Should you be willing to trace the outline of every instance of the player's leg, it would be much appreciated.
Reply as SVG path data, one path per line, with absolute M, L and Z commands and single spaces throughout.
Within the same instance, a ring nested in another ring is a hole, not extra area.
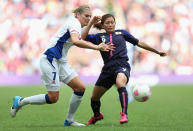
M 125 86 L 127 82 L 127 78 L 125 74 L 123 73 L 118 73 L 117 76 L 116 81 L 116 85 L 118 89 L 119 97 L 121 105 L 122 110 L 121 115 L 120 123 L 123 123 L 128 122 L 127 112 L 128 100 L 128 94 L 126 89 Z
M 101 86 L 95 86 L 92 93 L 91 102 L 91 107 L 94 114 L 87 123 L 87 125 L 94 124 L 96 123 L 96 121 L 103 119 L 104 115 L 100 112 L 100 108 L 101 104 L 100 99 L 103 95 L 108 89 Z
M 95 86 L 92 93 L 91 100 L 91 104 L 92 110 L 94 114 L 94 117 L 98 117 L 100 114 L 100 108 L 101 104 L 100 99 L 103 95 L 108 89 L 101 86 Z
M 60 68 L 60 74 L 61 72 L 60 79 L 60 80 L 72 88 L 74 92 L 73 93 L 70 99 L 69 107 L 68 112 L 66 119 L 64 123 L 64 126 L 71 126 L 69 125 L 76 126 L 86 126 L 83 124 L 79 123 L 75 121 L 74 120 L 74 115 L 78 108 L 82 100 L 83 94 L 84 96 L 85 87 L 83 83 L 78 75 L 67 63 L 63 63 L 63 64 Z
M 53 62 L 55 68 L 49 63 L 45 57 L 41 57 L 40 64 L 40 69 L 42 76 L 42 80 L 47 89 L 48 93 L 49 94 L 40 94 L 23 98 L 24 97 L 16 96 L 14 97 L 13 104 L 11 108 L 11 109 L 10 113 L 12 117 L 15 117 L 17 112 L 21 109 L 21 107 L 26 105 L 29 104 L 41 105 L 42 104 L 49 104 L 56 103 L 58 99 L 59 95 L 59 77 L 57 69 L 57 63 Z
M 13 100 L 13 103 L 10 111 L 10 115 L 13 117 L 15 117 L 17 112 L 21 109 L 22 106 L 29 104 L 45 104 L 46 102 L 45 94 L 39 94 L 37 95 L 24 98 L 19 96 L 15 96 Z
M 83 94 L 84 96 L 85 87 L 82 81 L 81 81 L 79 76 L 77 76 L 71 80 L 67 85 L 71 87 L 72 88 L 74 92 L 71 97 L 70 100 L 68 112 L 65 123 L 63 124 L 66 126 L 68 126 L 69 124 L 67 123 L 72 121 L 74 122 L 70 124 L 70 125 L 77 126 L 83 126 L 85 125 L 77 122 L 75 124 L 74 118 L 73 118 L 75 113 L 77 110 L 82 100 Z
M 91 107 L 94 114 L 87 123 L 88 125 L 93 124 L 97 123 L 95 122 L 104 118 L 103 114 L 100 112 L 100 108 L 101 104 L 100 99 L 109 88 L 113 85 L 114 81 L 114 80 L 111 73 L 110 73 L 103 71 L 100 75 L 96 83 L 92 93 L 91 100 Z

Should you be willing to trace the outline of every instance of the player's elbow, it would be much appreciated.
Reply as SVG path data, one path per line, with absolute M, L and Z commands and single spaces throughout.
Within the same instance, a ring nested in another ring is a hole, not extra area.
M 143 42 L 138 42 L 137 45 L 139 47 L 143 47 Z
M 80 42 L 79 41 L 81 40 L 72 40 L 72 43 L 77 46 L 78 46 Z
M 85 40 L 86 39 L 86 35 L 82 34 L 81 36 L 82 40 Z
M 58 101 L 59 97 L 60 96 L 52 96 L 51 95 L 50 100 L 52 103 L 56 103 Z

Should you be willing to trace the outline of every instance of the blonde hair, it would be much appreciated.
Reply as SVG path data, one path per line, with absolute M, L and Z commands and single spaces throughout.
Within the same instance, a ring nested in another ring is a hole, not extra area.
M 83 6 L 80 6 L 72 11 L 72 13 L 76 14 L 75 15 L 75 17 L 77 13 L 81 13 L 80 14 L 84 12 L 84 10 L 90 10 L 90 7 L 86 5 L 81 5 Z

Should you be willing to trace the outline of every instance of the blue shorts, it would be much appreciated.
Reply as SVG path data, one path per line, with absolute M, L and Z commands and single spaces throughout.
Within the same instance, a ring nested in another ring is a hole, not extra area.
M 130 67 L 129 63 L 125 60 L 112 60 L 114 61 L 110 61 L 110 63 L 105 64 L 97 81 L 95 85 L 97 86 L 101 86 L 107 88 L 107 89 L 111 88 L 113 84 L 116 84 L 116 80 L 118 72 L 119 73 L 123 73 L 125 74 L 127 78 L 127 82 L 129 81 L 130 73 Z

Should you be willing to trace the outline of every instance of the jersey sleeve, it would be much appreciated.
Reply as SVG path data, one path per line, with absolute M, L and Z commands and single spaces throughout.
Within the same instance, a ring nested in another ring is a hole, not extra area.
M 125 40 L 133 44 L 133 45 L 137 45 L 139 41 L 138 39 L 131 35 L 128 31 L 125 30 L 121 30 L 124 36 Z
M 87 36 L 85 40 L 93 43 L 93 44 L 98 45 L 99 44 L 99 40 L 97 34 L 91 34 L 87 35 Z
M 68 27 L 69 33 L 72 33 L 70 34 L 74 33 L 78 34 L 79 37 L 81 33 L 81 26 L 80 22 L 76 19 L 75 18 L 71 18 L 68 22 Z

